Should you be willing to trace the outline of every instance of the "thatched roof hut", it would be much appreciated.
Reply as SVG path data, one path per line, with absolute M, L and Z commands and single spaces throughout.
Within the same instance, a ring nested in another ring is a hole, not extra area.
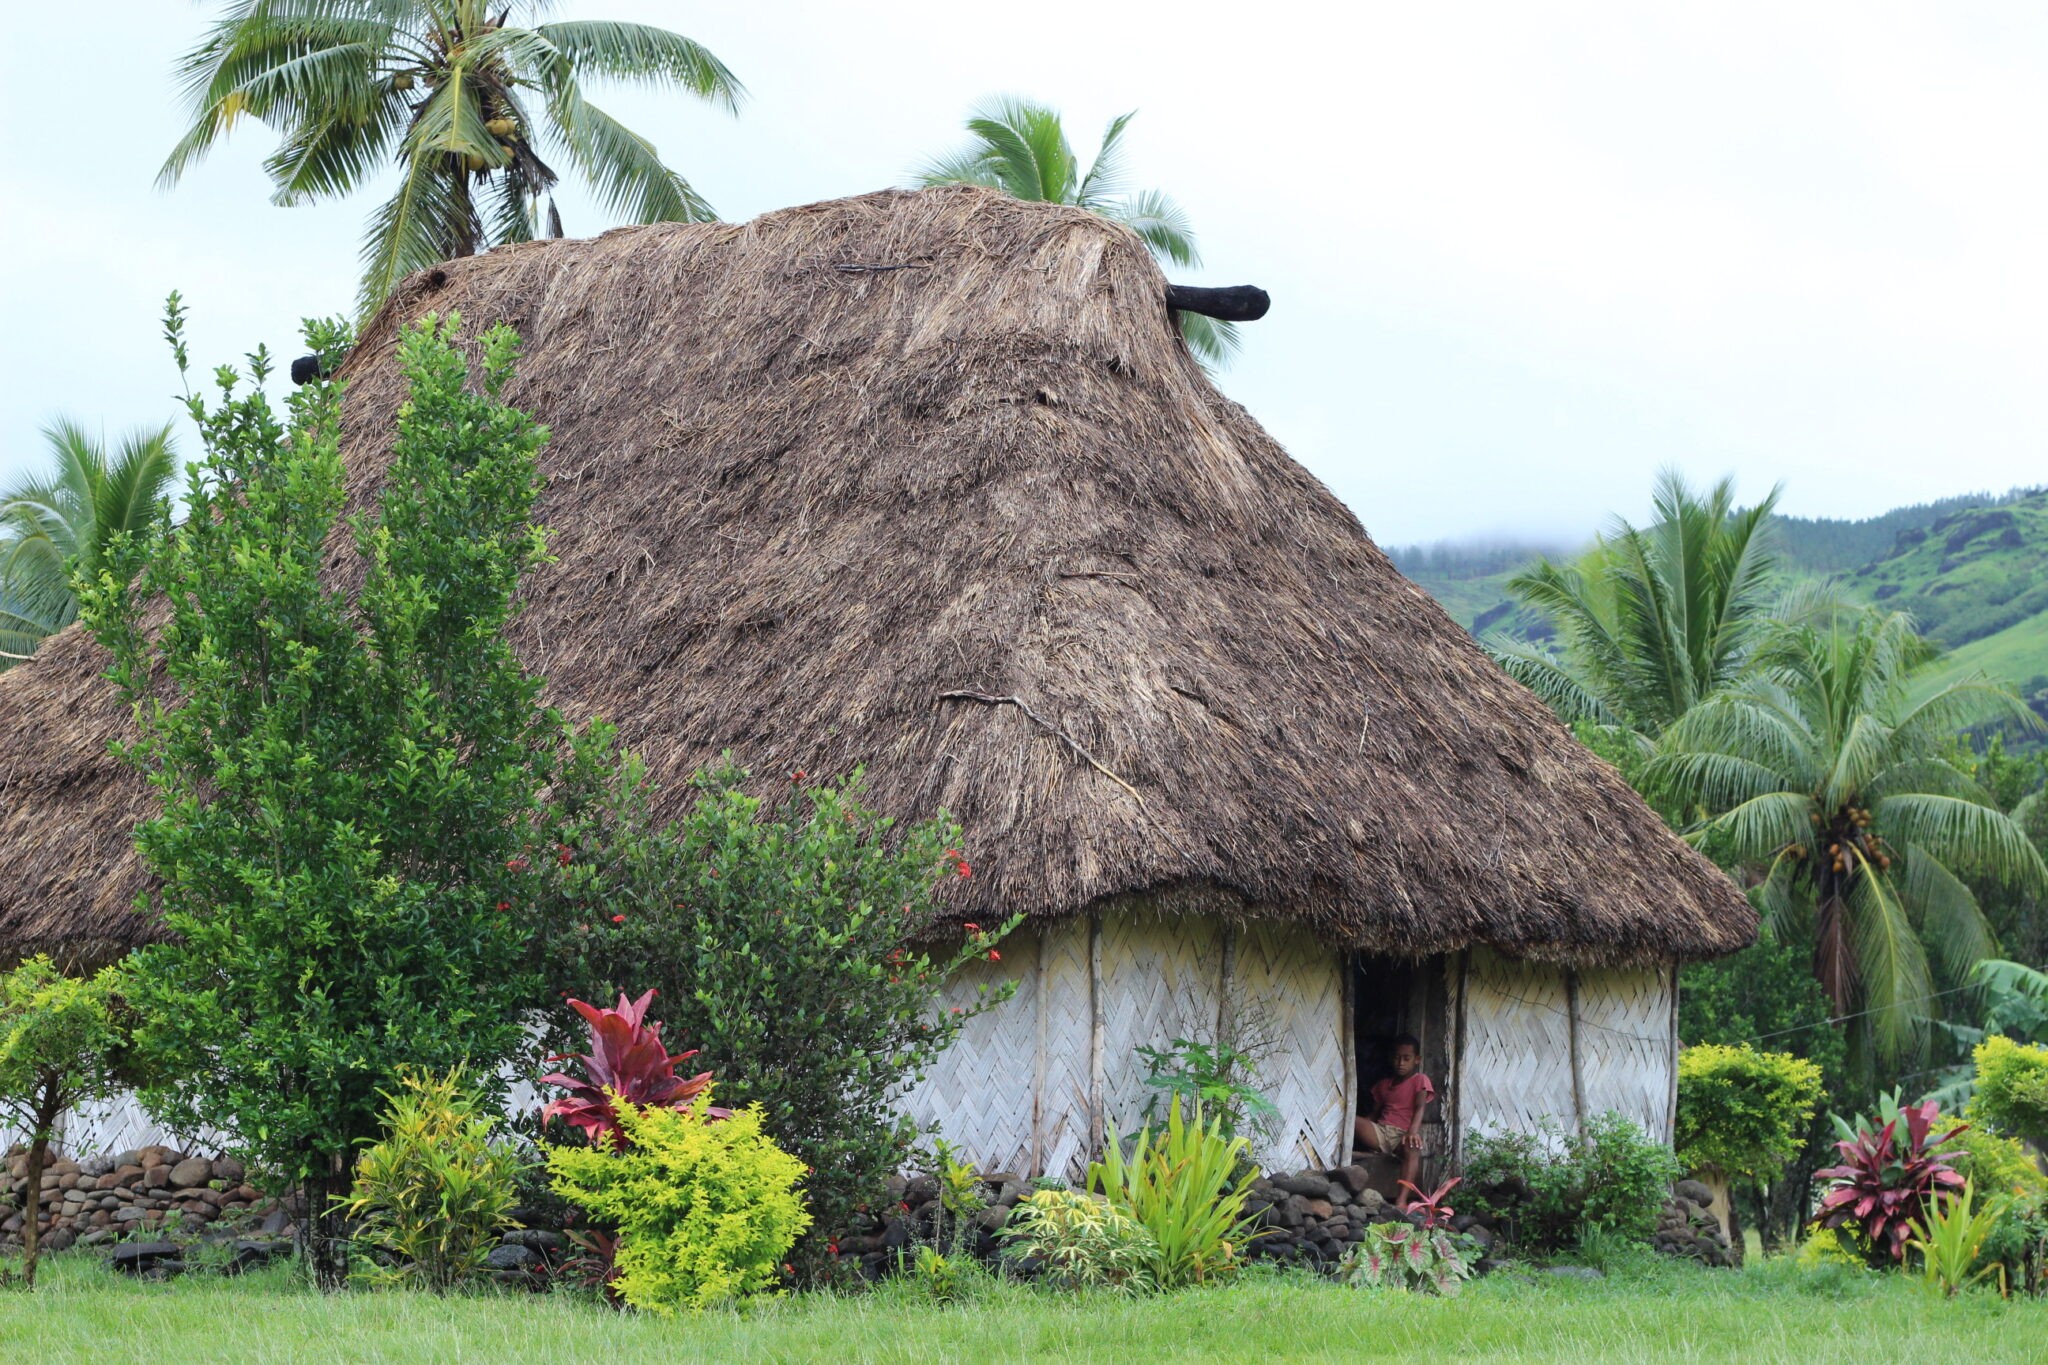
M 349 361 L 345 449 L 357 498 L 380 479 L 401 382 L 391 342 L 420 313 L 459 309 L 468 330 L 505 320 L 525 337 L 526 361 L 508 396 L 551 427 L 540 510 L 560 562 L 532 577 L 515 643 L 567 711 L 610 716 L 677 800 L 687 773 L 730 749 L 766 784 L 865 764 L 875 805 L 908 817 L 946 807 L 962 824 L 977 874 L 953 888 L 963 920 L 1021 911 L 1044 925 L 1140 908 L 1222 926 L 1281 925 L 1301 942 L 1420 960 L 1480 949 L 1507 961 L 1655 971 L 1747 944 L 1755 922 L 1741 896 L 1386 560 L 1348 509 L 1212 385 L 1181 344 L 1164 304 L 1165 280 L 1135 235 L 1090 213 L 954 188 L 883 193 L 780 211 L 745 224 L 661 225 L 503 248 L 414 276 L 382 311 Z M 142 883 L 127 841 L 147 794 L 105 751 L 127 720 L 104 682 L 99 649 L 73 631 L 1 678 L 0 954 L 47 950 L 84 964 L 149 938 L 153 926 L 127 908 Z

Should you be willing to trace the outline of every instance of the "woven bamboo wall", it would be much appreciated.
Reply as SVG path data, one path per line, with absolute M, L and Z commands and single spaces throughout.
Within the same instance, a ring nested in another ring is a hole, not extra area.
M 910 1091 L 903 1105 L 924 1126 L 937 1125 L 943 1137 L 964 1147 L 974 1160 L 991 1168 L 1021 1170 L 1030 1163 L 1033 1149 L 1033 1098 L 1035 1071 L 1032 1022 L 1038 1013 L 1035 944 L 1016 934 L 1006 946 L 999 964 L 974 959 L 949 979 L 943 997 L 948 1006 L 968 1007 L 977 999 L 980 986 L 1014 980 L 1018 993 L 1009 1001 L 967 1022 L 955 1044 L 940 1055 L 923 1082 Z
M 1345 1084 L 1349 1058 L 1343 990 L 1343 957 L 1295 927 L 1265 922 L 1247 926 L 1240 937 L 1234 964 L 1233 1002 L 1259 1057 L 1258 1087 L 1281 1111 L 1282 1123 L 1269 1147 L 1258 1158 L 1268 1170 L 1344 1164 L 1348 1160 L 1349 1090 Z
M 1177 1036 L 1212 1042 L 1224 1026 L 1243 1029 L 1261 1064 L 1258 1083 L 1284 1116 L 1263 1163 L 1290 1168 L 1325 1163 L 1342 1148 L 1347 1121 L 1342 983 L 1338 955 L 1302 932 L 1271 924 L 1230 931 L 1217 919 L 1121 913 L 1060 922 L 1041 933 L 1022 931 L 1005 947 L 1001 964 L 978 963 L 946 985 L 946 1005 L 967 1005 L 982 981 L 1018 980 L 1018 996 L 968 1025 L 959 1041 L 902 1100 L 905 1111 L 959 1145 L 979 1164 L 1080 1178 L 1099 1141 L 1098 1116 L 1127 1132 L 1135 1129 L 1149 1092 L 1141 1046 L 1166 1046 Z
M 1530 1130 L 1546 1115 L 1569 1128 L 1574 1118 L 1568 999 L 1562 968 L 1518 960 L 1476 948 L 1471 950 L 1465 988 L 1465 1039 L 1456 1081 L 1462 1088 L 1457 1107 L 1463 1128 Z
M 1579 972 L 1580 1046 L 1582 1079 L 1588 1115 L 1615 1109 L 1641 1125 L 1650 1136 L 1661 1142 L 1671 1141 L 1670 1091 L 1675 1063 L 1672 1028 L 1672 976 L 1669 968 L 1653 969 L 1583 969 Z
M 1654 1140 L 1671 1140 L 1670 1096 L 1675 1059 L 1670 968 L 1567 968 L 1506 958 L 1481 948 L 1471 953 L 1466 981 L 1464 1053 L 1457 1071 L 1459 1119 L 1464 1128 L 1533 1130 L 1546 1116 L 1567 1131 L 1588 1116 L 1615 1109 L 1640 1125 Z M 1577 1078 L 1572 1074 L 1576 1039 Z

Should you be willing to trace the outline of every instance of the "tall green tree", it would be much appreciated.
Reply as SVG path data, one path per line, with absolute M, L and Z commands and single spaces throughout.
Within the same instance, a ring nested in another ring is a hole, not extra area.
M 132 1016 L 121 999 L 125 978 L 121 967 L 108 966 L 89 978 L 62 974 L 47 956 L 36 956 L 0 973 L 0 1114 L 13 1120 L 30 1139 L 26 1158 L 23 1233 L 26 1287 L 33 1290 L 38 1260 L 40 1211 L 36 1201 L 58 1118 L 82 1102 L 105 1097 L 139 1078 L 131 1045 Z
M 1929 651 L 1904 615 L 1836 607 L 1807 620 L 1776 623 L 1758 644 L 1749 676 L 1691 707 L 1666 729 L 1644 774 L 1647 785 L 1682 808 L 1703 812 L 1690 833 L 1727 861 L 1765 868 L 1759 899 L 1772 932 L 1781 941 L 1811 944 L 1813 971 L 1838 1017 L 1847 1020 L 1852 1063 L 1895 1062 L 1915 1054 L 1924 1042 L 1938 968 L 1943 980 L 1959 986 L 1976 963 L 1995 954 L 1995 940 L 1964 877 L 1973 874 L 2033 888 L 2048 883 L 2048 869 L 2023 830 L 1952 757 L 1951 739 L 1961 727 L 1983 719 L 2035 725 L 2024 704 L 2006 689 L 1982 679 L 1954 680 L 1913 703 L 1907 683 Z
M 1060 112 L 1044 105 L 1005 96 L 976 109 L 965 125 L 972 138 L 962 149 L 924 166 L 916 175 L 919 185 L 972 184 L 1000 190 L 1022 200 L 1063 204 L 1085 209 L 1129 226 L 1141 237 L 1156 258 L 1185 268 L 1201 265 L 1191 225 L 1182 209 L 1162 191 L 1130 191 L 1120 142 L 1136 110 L 1111 120 L 1092 161 L 1084 168 L 1066 136 Z M 1219 367 L 1236 354 L 1242 343 L 1234 324 L 1183 311 L 1178 316 L 1182 335 L 1203 363 Z
M 522 574 L 544 560 L 544 535 L 531 519 L 545 430 L 497 399 L 512 371 L 517 339 L 503 326 L 484 333 L 475 384 L 457 344 L 458 320 L 427 317 L 398 342 L 410 400 L 401 408 L 388 477 L 376 507 L 348 523 L 366 574 L 355 591 L 323 577 L 344 499 L 337 385 L 317 381 L 293 392 L 286 421 L 261 392 L 269 357 L 252 355 L 253 391 L 223 367 L 218 401 L 188 400 L 207 453 L 189 479 L 184 523 L 116 540 L 97 582 L 81 585 L 82 617 L 115 658 L 111 675 L 134 713 L 140 737 L 122 752 L 148 779 L 163 813 L 137 826 L 136 847 L 159 886 L 148 894 L 174 936 L 141 952 L 133 976 L 147 1046 L 169 1079 L 144 1091 L 144 1102 L 176 1131 L 213 1128 L 258 1163 L 301 1184 L 309 1205 L 301 1226 L 321 1282 L 334 1286 L 346 1271 L 332 1197 L 345 1190 L 358 1143 L 378 1132 L 382 1098 L 407 1068 L 438 1073 L 462 1064 L 491 1079 L 523 1043 L 520 1016 L 538 994 L 527 938 L 509 901 L 561 731 L 504 638 Z
M 178 466 L 169 425 L 125 434 L 111 455 L 101 441 L 71 419 L 59 419 L 44 429 L 52 467 L 0 492 L 0 669 L 31 656 L 41 640 L 70 624 L 79 612 L 71 572 L 96 579 L 109 541 L 116 533 L 141 531 L 157 517 Z
M 279 206 L 353 194 L 395 161 L 400 176 L 391 198 L 373 213 L 364 242 L 360 306 L 367 315 L 408 272 L 493 245 L 562 233 L 552 196 L 559 175 L 542 153 L 565 162 L 583 177 L 607 209 L 634 222 L 710 220 L 713 210 L 649 143 L 584 98 L 583 80 L 609 78 L 681 90 L 735 112 L 745 91 L 729 70 L 701 44 L 662 28 L 610 21 L 535 22 L 550 5 L 539 0 L 235 0 L 178 67 L 194 120 L 159 172 L 159 184 L 173 184 L 245 116 L 277 131 L 282 142 L 265 163 Z
M 1777 558 L 1766 528 L 1780 490 L 1746 510 L 1736 507 L 1732 480 L 1724 479 L 1703 494 L 1691 489 L 1677 470 L 1666 469 L 1656 479 L 1653 523 L 1641 529 L 1620 518 L 1589 552 L 1569 563 L 1544 558 L 1510 580 L 1509 588 L 1524 604 L 1548 614 L 1563 646 L 1561 656 L 1518 645 L 1494 650 L 1497 663 L 1547 701 L 1566 720 L 1617 726 L 1650 739 L 1741 674 L 1752 642 L 1770 615 Z

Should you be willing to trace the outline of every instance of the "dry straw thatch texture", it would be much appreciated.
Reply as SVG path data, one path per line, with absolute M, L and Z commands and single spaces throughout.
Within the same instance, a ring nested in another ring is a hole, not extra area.
M 360 500 L 380 478 L 401 383 L 392 348 L 398 326 L 426 312 L 459 309 L 469 332 L 505 320 L 525 336 L 527 360 L 509 396 L 550 425 L 541 508 L 560 561 L 532 578 L 516 644 L 569 712 L 613 717 L 676 800 L 690 771 L 730 749 L 766 790 L 865 764 L 873 802 L 905 818 L 945 808 L 963 823 L 974 876 L 949 888 L 960 917 L 1061 916 L 1120 899 L 1299 920 L 1330 940 L 1419 955 L 1479 942 L 1522 956 L 1617 963 L 1711 956 L 1749 942 L 1755 917 L 1724 876 L 1684 845 L 1372 544 L 1354 515 L 1207 380 L 1171 327 L 1161 274 L 1135 235 L 1086 212 L 952 188 L 878 194 L 775 212 L 747 224 L 660 225 L 501 249 L 415 276 L 388 305 L 344 369 L 352 492 Z M 98 649 L 74 632 L 1 678 L 0 951 L 50 948 L 86 960 L 146 937 L 126 908 L 141 884 L 126 838 L 147 797 L 104 753 L 125 719 L 102 681 Z

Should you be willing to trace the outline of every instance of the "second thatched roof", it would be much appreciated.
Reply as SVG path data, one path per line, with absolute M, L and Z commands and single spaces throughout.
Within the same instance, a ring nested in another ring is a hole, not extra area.
M 345 368 L 351 493 L 361 500 L 381 477 L 402 382 L 392 349 L 398 327 L 426 312 L 460 310 L 467 335 L 504 320 L 524 335 L 526 361 L 508 396 L 551 427 L 541 511 L 560 562 L 533 575 L 515 643 L 567 711 L 612 717 L 676 801 L 688 773 L 730 749 L 764 788 L 865 765 L 873 804 L 907 818 L 944 808 L 962 823 L 976 875 L 950 888 L 960 917 L 1063 916 L 1128 896 L 1302 922 L 1334 941 L 1416 956 L 1481 943 L 1523 956 L 1602 962 L 1702 958 L 1746 945 L 1756 922 L 1745 900 L 1388 562 L 1345 507 L 1205 379 L 1163 308 L 1165 282 L 1135 235 L 1092 214 L 953 188 L 878 194 L 781 211 L 743 225 L 661 225 L 502 249 L 415 276 L 385 308 Z M 0 953 L 46 950 L 95 961 L 154 933 L 126 907 L 144 883 L 127 840 L 147 793 L 105 750 L 126 719 L 103 681 L 99 649 L 74 631 L 1 678 Z

